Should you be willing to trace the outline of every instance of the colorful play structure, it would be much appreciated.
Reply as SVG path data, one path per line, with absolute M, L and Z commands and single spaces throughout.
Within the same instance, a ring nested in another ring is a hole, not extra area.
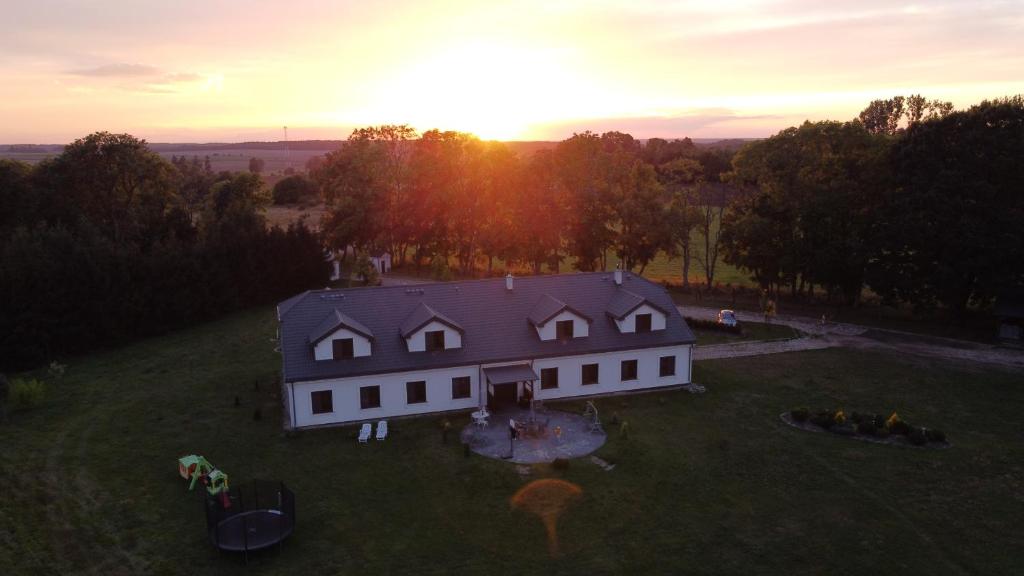
M 278 545 L 294 531 L 295 521 L 295 495 L 281 482 L 267 482 L 253 481 L 251 485 L 229 487 L 227 474 L 221 471 L 201 455 L 189 455 L 179 459 L 179 475 L 189 481 L 189 491 L 193 490 L 197 482 L 205 485 L 207 493 L 205 506 L 208 532 L 212 543 L 222 551 L 244 552 L 247 562 L 249 552 Z

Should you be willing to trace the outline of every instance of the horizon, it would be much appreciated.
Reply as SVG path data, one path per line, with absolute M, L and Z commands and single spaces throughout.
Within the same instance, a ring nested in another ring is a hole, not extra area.
M 1014 41 L 1024 35 L 1024 7 L 1018 3 L 953 0 L 928 4 L 842 1 L 823 6 L 803 0 L 747 0 L 664 2 L 537 2 L 486 6 L 460 0 L 419 4 L 404 0 L 372 5 L 314 0 L 297 7 L 229 0 L 164 4 L 151 0 L 130 3 L 102 0 L 86 5 L 65 0 L 13 5 L 0 25 L 0 65 L 5 79 L 0 94 L 0 141 L 16 144 L 64 144 L 95 131 L 129 133 L 151 142 L 186 143 L 282 140 L 286 125 L 289 140 L 345 139 L 353 128 L 387 123 L 469 132 L 489 141 L 559 141 L 580 130 L 628 132 L 638 138 L 763 138 L 805 120 L 852 120 L 871 100 L 915 93 L 965 107 L 980 101 L 1024 92 L 1024 57 Z

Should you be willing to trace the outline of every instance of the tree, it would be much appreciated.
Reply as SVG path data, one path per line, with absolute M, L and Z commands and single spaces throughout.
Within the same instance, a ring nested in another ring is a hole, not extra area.
M 878 215 L 878 240 L 869 278 L 871 288 L 888 299 L 909 302 L 921 308 L 941 305 L 961 316 L 971 302 L 983 305 L 1000 293 L 1018 291 L 1024 284 L 1024 239 L 1019 228 L 1024 219 L 1024 164 L 1024 97 L 1015 97 L 983 102 L 968 109 L 921 122 L 911 127 L 892 149 L 891 160 L 897 183 L 885 197 Z
M 524 170 L 519 176 L 519 193 L 512 198 L 512 235 L 514 239 L 513 253 L 517 259 L 531 265 L 534 274 L 540 274 L 543 264 L 558 266 L 564 239 L 565 224 L 570 210 L 566 190 L 562 185 L 558 172 L 558 162 L 552 150 L 542 150 L 535 153 L 527 162 Z
M 879 134 L 896 135 L 900 120 L 904 116 L 905 105 L 905 97 L 900 96 L 884 100 L 874 100 L 860 113 L 859 118 L 867 131 L 873 134 Z
M 731 179 L 735 185 L 752 187 L 736 199 L 722 217 L 722 239 L 725 261 L 749 269 L 764 289 L 786 282 L 794 295 L 817 283 L 853 302 L 859 297 L 871 251 L 873 214 L 889 173 L 883 162 L 890 140 L 883 136 L 870 134 L 859 121 L 843 123 L 833 122 L 805 123 L 798 128 L 789 128 L 766 140 L 750 144 L 737 154 Z
M 653 166 L 636 159 L 632 165 L 627 180 L 620 182 L 617 198 L 614 205 L 617 219 L 617 233 L 615 241 L 616 253 L 626 270 L 631 270 L 638 266 L 640 275 L 660 250 L 669 249 L 673 243 L 672 232 L 668 216 L 669 198 L 663 186 L 658 182 Z
M 611 173 L 620 170 L 621 164 L 614 166 L 617 156 L 620 160 L 629 153 L 623 150 L 607 150 L 600 136 L 588 131 L 573 136 L 557 145 L 554 152 L 560 186 L 565 190 L 568 207 L 566 236 L 568 252 L 575 258 L 574 266 L 579 270 L 587 271 L 606 268 L 606 254 L 616 236 L 610 224 L 615 220 L 611 188 L 608 178 Z M 609 144 L 617 143 L 619 139 L 613 136 Z
M 248 168 L 249 172 L 253 174 L 261 174 L 265 167 L 265 160 L 261 158 L 257 157 L 252 157 L 249 159 Z
M 272 192 L 273 202 L 276 205 L 295 204 L 309 201 L 317 198 L 317 190 L 315 185 L 305 176 L 301 174 L 294 174 L 279 181 L 275 184 Z
M 697 229 L 703 240 L 703 250 L 696 253 L 696 259 L 704 271 L 707 288 L 712 289 L 716 270 L 721 242 L 721 221 L 728 202 L 729 190 L 727 186 L 721 183 L 704 183 L 699 188 L 698 193 L 700 200 L 700 206 L 697 211 L 699 218 Z
M 176 201 L 172 180 L 173 171 L 172 166 L 149 149 L 144 141 L 127 134 L 114 134 L 99 132 L 73 142 L 55 159 L 38 167 L 40 178 L 38 185 L 52 191 L 59 191 L 59 200 L 48 201 L 47 221 L 73 226 L 83 217 L 96 225 L 110 237 L 119 242 L 131 241 L 144 236 L 145 223 L 161 220 Z
M 696 186 L 702 177 L 703 168 L 699 162 L 693 159 L 680 157 L 657 167 L 659 179 L 666 188 L 669 195 L 668 225 L 671 232 L 670 243 L 665 250 L 670 256 L 682 256 L 681 275 L 684 286 L 689 287 L 689 273 L 691 262 L 691 239 L 692 231 L 700 219 Z

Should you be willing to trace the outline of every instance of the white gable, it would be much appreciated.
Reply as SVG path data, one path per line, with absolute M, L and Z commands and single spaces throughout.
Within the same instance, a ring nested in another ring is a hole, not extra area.
M 666 324 L 666 317 L 662 312 L 645 303 L 619 321 L 615 321 L 621 333 L 634 333 L 636 330 L 636 316 L 639 314 L 651 314 L 651 331 L 665 330 Z
M 353 356 L 358 357 L 371 356 L 371 342 L 365 337 L 349 330 L 341 326 L 329 336 L 320 341 L 314 348 L 314 356 L 317 361 L 333 359 L 333 342 L 337 340 L 349 338 L 353 339 Z
M 461 342 L 462 336 L 460 332 L 441 322 L 435 320 L 430 322 L 406 338 L 407 346 L 409 352 L 421 352 L 426 350 L 426 346 L 425 333 L 429 331 L 439 331 L 443 330 L 445 335 L 445 349 L 454 349 L 461 348 Z
M 569 310 L 564 310 L 553 317 L 541 326 L 535 327 L 539 337 L 542 341 L 553 340 L 557 338 L 557 322 L 569 320 L 573 320 L 573 333 L 575 338 L 587 337 L 589 334 L 589 324 L 587 320 L 575 314 Z

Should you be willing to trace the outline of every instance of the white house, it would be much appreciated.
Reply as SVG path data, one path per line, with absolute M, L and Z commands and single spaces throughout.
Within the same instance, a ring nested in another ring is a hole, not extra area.
M 541 400 L 620 393 L 690 384 L 693 335 L 663 287 L 637 276 L 617 271 L 399 286 L 309 291 L 278 304 L 282 358 L 283 390 L 290 427 L 322 426 L 420 414 L 474 410 L 485 404 L 495 411 L 529 398 Z

